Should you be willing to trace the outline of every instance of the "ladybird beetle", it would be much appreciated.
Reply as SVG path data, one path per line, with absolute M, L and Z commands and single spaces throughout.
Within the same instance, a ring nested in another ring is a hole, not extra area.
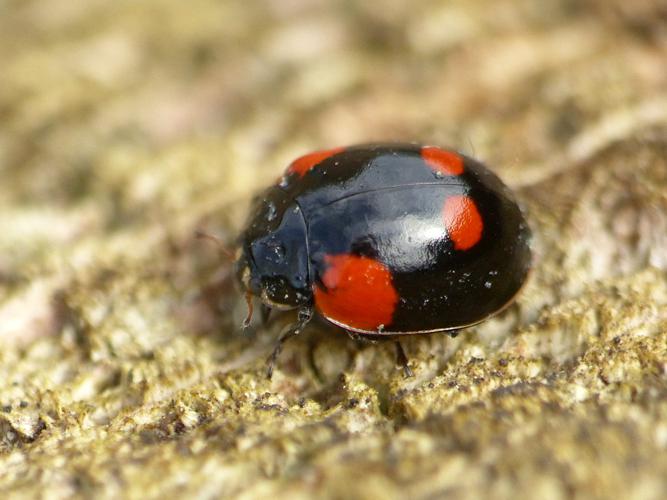
M 246 326 L 252 315 L 252 296 L 260 297 L 265 314 L 272 309 L 298 309 L 298 320 L 283 331 L 269 360 L 269 376 L 284 341 L 302 330 L 315 314 L 359 338 L 396 338 L 402 335 L 455 331 L 478 323 L 508 306 L 526 279 L 531 265 L 530 230 L 513 196 L 501 180 L 481 163 L 455 151 L 411 144 L 370 144 L 313 152 L 291 162 L 281 179 L 255 199 L 248 224 L 241 236 L 234 270 L 247 295 L 249 310 Z M 409 375 L 405 354 L 397 342 L 398 355 Z

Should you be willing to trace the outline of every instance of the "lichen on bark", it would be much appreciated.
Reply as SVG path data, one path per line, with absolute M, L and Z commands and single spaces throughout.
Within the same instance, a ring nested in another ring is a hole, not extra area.
M 313 2 L 307 0 L 88 2 L 30 0 L 0 4 L 0 479 L 2 497 L 325 498 L 541 497 L 664 498 L 667 490 L 667 46 L 664 5 L 658 0 L 630 2 L 589 0 Z M 242 226 L 250 197 L 282 172 L 291 159 L 309 150 L 380 140 L 416 141 L 454 147 L 485 161 L 515 190 L 532 226 L 536 259 L 532 276 L 515 304 L 499 316 L 454 338 L 434 334 L 405 341 L 415 377 L 406 379 L 394 361 L 393 345 L 359 345 L 335 330 L 314 326 L 286 346 L 272 381 L 265 379 L 265 359 L 287 316 L 242 333 L 243 302 L 216 247 L 194 237 L 203 228 L 230 242 Z

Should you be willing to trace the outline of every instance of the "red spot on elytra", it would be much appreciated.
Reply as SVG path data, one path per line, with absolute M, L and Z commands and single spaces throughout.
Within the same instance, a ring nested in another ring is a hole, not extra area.
M 484 224 L 483 220 L 473 199 L 467 196 L 453 196 L 446 199 L 443 209 L 443 213 L 444 223 L 448 233 L 449 237 L 454 243 L 454 248 L 458 250 L 468 250 L 478 243 L 481 238 Z
M 390 325 L 399 296 L 393 285 L 390 270 L 383 264 L 371 258 L 345 254 L 327 255 L 325 261 L 328 267 L 321 278 L 324 286 L 314 285 L 315 304 L 319 312 L 325 317 L 342 326 L 360 330 L 375 331 L 383 325 Z
M 318 164 L 330 157 L 341 152 L 346 148 L 340 147 L 341 148 L 336 148 L 314 152 L 308 154 L 300 157 L 293 161 L 287 168 L 287 174 L 297 174 L 301 176 L 305 175 L 310 170 Z
M 441 149 L 437 147 L 428 146 L 422 148 L 421 153 L 422 158 L 432 170 L 438 173 L 446 175 L 461 175 L 464 171 L 463 160 L 461 156 L 453 152 Z

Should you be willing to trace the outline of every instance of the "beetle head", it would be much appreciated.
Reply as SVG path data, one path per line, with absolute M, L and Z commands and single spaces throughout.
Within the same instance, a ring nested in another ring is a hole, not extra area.
M 261 298 L 262 302 L 273 308 L 290 309 L 304 305 L 310 302 L 312 298 L 309 281 L 309 268 L 305 224 L 300 208 L 294 202 L 290 203 L 285 192 L 277 188 L 273 188 L 255 202 L 253 214 L 248 225 L 241 238 L 239 255 L 235 264 L 237 278 L 247 291 Z

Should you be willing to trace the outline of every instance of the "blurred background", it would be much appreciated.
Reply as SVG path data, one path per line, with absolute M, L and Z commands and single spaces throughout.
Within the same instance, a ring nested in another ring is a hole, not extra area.
M 240 497 L 476 497 L 480 495 L 556 498 L 571 496 L 662 498 L 667 492 L 667 277 L 667 4 L 662 0 L 331 1 L 319 0 L 70 1 L 0 0 L 0 469 L 0 492 L 9 496 Z M 452 146 L 487 163 L 516 191 L 535 232 L 536 270 L 520 301 L 501 316 L 454 340 L 432 336 L 408 341 L 416 377 L 406 381 L 394 365 L 392 346 L 359 346 L 332 332 L 310 332 L 287 348 L 272 383 L 264 379 L 264 361 L 281 323 L 243 335 L 239 330 L 244 307 L 215 248 L 193 238 L 203 228 L 231 242 L 242 226 L 250 197 L 277 177 L 293 158 L 311 150 L 388 139 Z

